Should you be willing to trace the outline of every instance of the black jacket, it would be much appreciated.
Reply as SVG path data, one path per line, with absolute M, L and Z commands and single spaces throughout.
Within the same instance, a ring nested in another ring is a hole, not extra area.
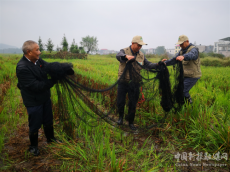
M 37 106 L 42 104 L 48 100 L 50 99 L 50 89 L 54 84 L 55 82 L 51 79 L 47 79 L 47 74 L 44 70 L 44 66 L 48 63 L 46 62 L 40 58 L 39 59 L 36 63 L 36 65 L 32 62 L 28 61 L 25 56 L 23 56 L 18 63 L 16 68 L 16 72 L 18 80 L 18 87 L 21 91 L 22 99 L 23 97 L 23 102 L 25 106 Z

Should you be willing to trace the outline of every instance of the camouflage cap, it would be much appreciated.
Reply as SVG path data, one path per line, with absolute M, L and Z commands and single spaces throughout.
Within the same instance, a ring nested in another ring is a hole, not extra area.
M 147 44 L 143 42 L 142 36 L 135 36 L 134 38 L 133 36 L 132 43 L 136 43 L 140 45 L 147 45 Z
M 185 35 L 180 35 L 177 43 L 176 42 L 177 45 L 181 44 L 186 41 L 189 40 L 187 36 Z

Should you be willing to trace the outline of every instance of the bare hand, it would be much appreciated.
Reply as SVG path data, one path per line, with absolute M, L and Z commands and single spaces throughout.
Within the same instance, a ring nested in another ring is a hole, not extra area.
M 167 61 L 167 59 L 163 59 L 161 60 L 162 62 Z
M 184 60 L 184 56 L 179 56 L 175 59 L 179 61 L 180 61 Z
M 134 56 L 126 55 L 126 58 L 129 60 L 134 59 Z

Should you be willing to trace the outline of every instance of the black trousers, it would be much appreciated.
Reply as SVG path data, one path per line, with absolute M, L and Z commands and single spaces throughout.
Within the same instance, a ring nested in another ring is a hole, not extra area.
M 29 132 L 31 133 L 34 133 L 38 131 L 41 127 L 42 123 L 44 125 L 52 125 L 53 123 L 53 117 L 51 101 L 49 98 L 49 100 L 45 102 L 45 103 L 38 106 L 25 107 L 27 108 L 28 116 L 29 128 Z
M 121 115 L 123 114 L 124 116 L 124 109 L 126 101 L 126 95 L 128 92 L 129 104 L 128 102 L 129 110 L 128 116 L 125 118 L 129 120 L 129 122 L 133 122 L 135 117 L 136 105 L 138 101 L 140 91 L 139 89 L 140 85 L 139 83 L 135 83 L 131 82 L 131 83 L 122 82 L 118 84 L 117 101 L 117 106 L 119 114 Z
M 186 97 L 190 97 L 190 96 L 189 92 L 191 88 L 195 85 L 199 78 L 189 78 L 185 77 L 184 80 L 184 90 L 183 90 L 185 98 Z

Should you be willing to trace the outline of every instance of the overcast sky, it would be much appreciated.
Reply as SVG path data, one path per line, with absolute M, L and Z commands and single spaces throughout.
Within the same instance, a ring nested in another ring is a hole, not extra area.
M 100 1 L 96 0 L 92 1 L 83 1 L 75 0 L 67 1 L 61 0 L 57 1 L 53 0 L 31 0 L 27 1 L 17 0 L 0 0 L 0 43 L 21 47 L 24 41 L 29 40 L 38 41 L 39 35 L 45 44 L 50 37 L 55 46 L 60 46 L 64 33 L 70 45 L 75 38 L 75 42 L 79 45 L 82 37 L 89 35 L 96 36 L 99 42 L 98 48 L 102 49 L 119 50 L 130 45 L 132 38 L 136 35 L 141 35 L 144 42 L 149 45 L 143 47 L 144 49 L 155 48 L 158 46 L 164 46 L 167 48 L 173 48 L 178 39 L 179 35 L 184 34 L 188 36 L 190 42 L 205 45 L 212 45 L 219 39 L 230 36 L 230 0 L 217 0 L 213 1 L 207 0 L 196 0 L 190 1 L 186 0 L 180 1 L 171 0 L 163 1 L 158 0 L 146 1 L 131 0 L 113 1 L 114 0 Z

